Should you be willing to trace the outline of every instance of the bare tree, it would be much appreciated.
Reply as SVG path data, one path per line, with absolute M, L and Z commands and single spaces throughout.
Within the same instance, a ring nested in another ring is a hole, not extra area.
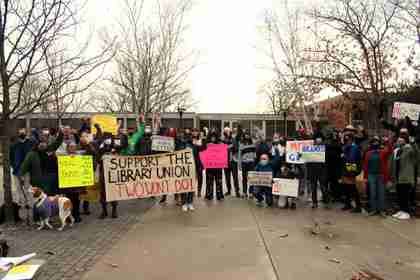
M 78 9 L 72 0 L 1 0 L 0 5 L 0 73 L 2 94 L 0 99 L 1 109 L 1 128 L 3 160 L 4 192 L 4 198 L 7 217 L 11 217 L 12 196 L 9 158 L 10 138 L 13 133 L 7 124 L 10 119 L 30 113 L 41 107 L 52 95 L 51 90 L 54 86 L 59 88 L 66 84 L 81 80 L 105 63 L 111 54 L 111 46 L 105 48 L 97 55 L 89 57 L 85 55 L 89 42 L 88 40 L 79 47 L 75 47 L 76 29 L 79 23 Z M 25 88 L 32 87 L 31 83 L 38 84 L 36 93 L 28 92 Z M 55 74 L 58 67 L 64 67 L 58 80 Z M 52 62 L 54 57 L 65 57 L 62 61 L 56 63 Z
M 82 96 L 85 93 L 102 77 L 103 71 L 97 71 L 94 76 L 89 79 L 85 79 L 82 81 L 78 80 L 74 81 L 68 80 L 64 74 L 67 70 L 68 66 L 64 62 L 66 59 L 63 53 L 59 53 L 57 58 L 50 54 L 50 59 L 52 67 L 50 73 L 52 83 L 48 95 L 49 97 L 45 101 L 42 112 L 54 116 L 57 120 L 58 127 L 62 124 L 62 120 L 65 114 L 75 112 L 79 112 L 85 108 L 88 100 Z
M 119 21 L 119 31 L 122 35 L 118 43 L 118 50 L 114 60 L 116 71 L 108 80 L 112 85 L 112 91 L 103 95 L 103 108 L 113 111 L 120 110 L 138 113 L 142 112 L 149 113 L 155 111 L 167 111 L 176 104 L 187 101 L 190 97 L 189 91 L 186 87 L 186 80 L 194 65 L 192 61 L 192 52 L 185 52 L 183 46 L 183 38 L 186 28 L 184 17 L 190 8 L 191 4 L 190 0 L 181 0 L 174 3 L 163 5 L 157 0 L 156 4 L 158 12 L 156 21 L 144 19 L 142 15 L 143 1 L 135 1 L 125 0 L 125 13 L 128 22 Z
M 366 120 L 369 125 L 376 127 L 378 123 L 371 115 L 377 115 L 380 103 L 383 97 L 388 93 L 395 90 L 397 86 L 397 71 L 393 64 L 397 59 L 397 51 L 396 20 L 400 9 L 387 0 L 334 0 L 329 7 L 316 10 L 311 15 L 329 32 L 324 32 L 321 38 L 322 48 L 317 50 L 318 58 L 312 61 L 318 65 L 321 63 L 329 66 L 330 72 L 326 72 L 327 75 L 315 77 L 327 83 L 350 100 L 357 102 L 362 101 L 365 105 L 364 110 L 369 110 L 372 121 Z
M 298 10 L 290 10 L 285 0 L 283 10 L 287 14 L 280 19 L 274 12 L 268 13 L 265 18 L 265 22 L 267 33 L 267 40 L 270 49 L 268 55 L 271 60 L 276 81 L 268 86 L 275 88 L 269 88 L 269 96 L 274 106 L 285 106 L 283 101 L 287 101 L 286 107 L 275 109 L 276 111 L 280 109 L 284 111 L 301 111 L 305 119 L 305 126 L 310 131 L 313 129 L 308 118 L 306 106 L 314 100 L 315 95 L 319 93 L 322 87 L 322 82 L 318 79 L 312 78 L 324 71 L 322 65 L 315 65 L 308 62 L 308 49 L 317 45 L 316 38 L 305 30 L 308 23 L 306 18 L 302 17 L 302 11 Z

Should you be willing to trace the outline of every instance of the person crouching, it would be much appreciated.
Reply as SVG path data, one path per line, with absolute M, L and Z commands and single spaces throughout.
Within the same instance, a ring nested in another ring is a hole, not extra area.
M 268 154 L 264 153 L 260 156 L 260 159 L 258 163 L 255 168 L 255 171 L 260 172 L 265 172 L 270 173 L 274 175 L 274 173 L 278 168 L 279 157 L 277 155 L 274 159 L 270 161 L 269 156 Z M 264 200 L 265 198 L 266 205 L 270 207 L 273 205 L 273 200 L 272 189 L 271 187 L 263 186 L 254 186 L 255 188 L 255 197 L 257 200 L 257 205 L 261 207 Z

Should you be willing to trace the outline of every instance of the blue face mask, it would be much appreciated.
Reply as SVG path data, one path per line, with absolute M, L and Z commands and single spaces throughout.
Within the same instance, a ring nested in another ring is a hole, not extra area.
M 261 159 L 260 164 L 264 166 L 268 165 L 269 161 L 267 160 L 262 160 Z

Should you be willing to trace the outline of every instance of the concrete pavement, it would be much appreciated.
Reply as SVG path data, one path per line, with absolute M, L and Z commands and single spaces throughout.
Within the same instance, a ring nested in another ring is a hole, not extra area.
M 419 222 L 401 222 L 375 217 L 368 218 L 360 215 L 353 215 L 336 210 L 314 210 L 307 208 L 300 208 L 295 211 L 278 209 L 259 208 L 251 201 L 230 198 L 221 203 L 215 202 L 208 203 L 201 200 L 196 203 L 197 210 L 193 213 L 182 213 L 179 208 L 171 204 L 164 207 L 156 205 L 144 215 L 142 222 L 137 224 L 120 239 L 108 253 L 103 256 L 83 278 L 88 280 L 127 279 L 184 279 L 283 279 L 350 279 L 353 274 L 363 269 L 367 269 L 387 279 L 420 279 L 420 247 Z

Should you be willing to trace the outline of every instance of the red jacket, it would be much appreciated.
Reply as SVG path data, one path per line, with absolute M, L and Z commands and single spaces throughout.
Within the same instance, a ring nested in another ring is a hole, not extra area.
M 392 153 L 393 149 L 392 148 L 392 144 L 388 143 L 384 149 L 379 150 L 380 164 L 381 175 L 385 176 L 384 177 L 384 183 L 387 183 L 390 179 L 389 168 L 388 161 L 389 163 L 389 158 Z M 368 164 L 370 159 L 373 152 L 372 150 L 371 150 L 366 153 L 363 164 L 364 178 L 367 179 L 368 177 Z

